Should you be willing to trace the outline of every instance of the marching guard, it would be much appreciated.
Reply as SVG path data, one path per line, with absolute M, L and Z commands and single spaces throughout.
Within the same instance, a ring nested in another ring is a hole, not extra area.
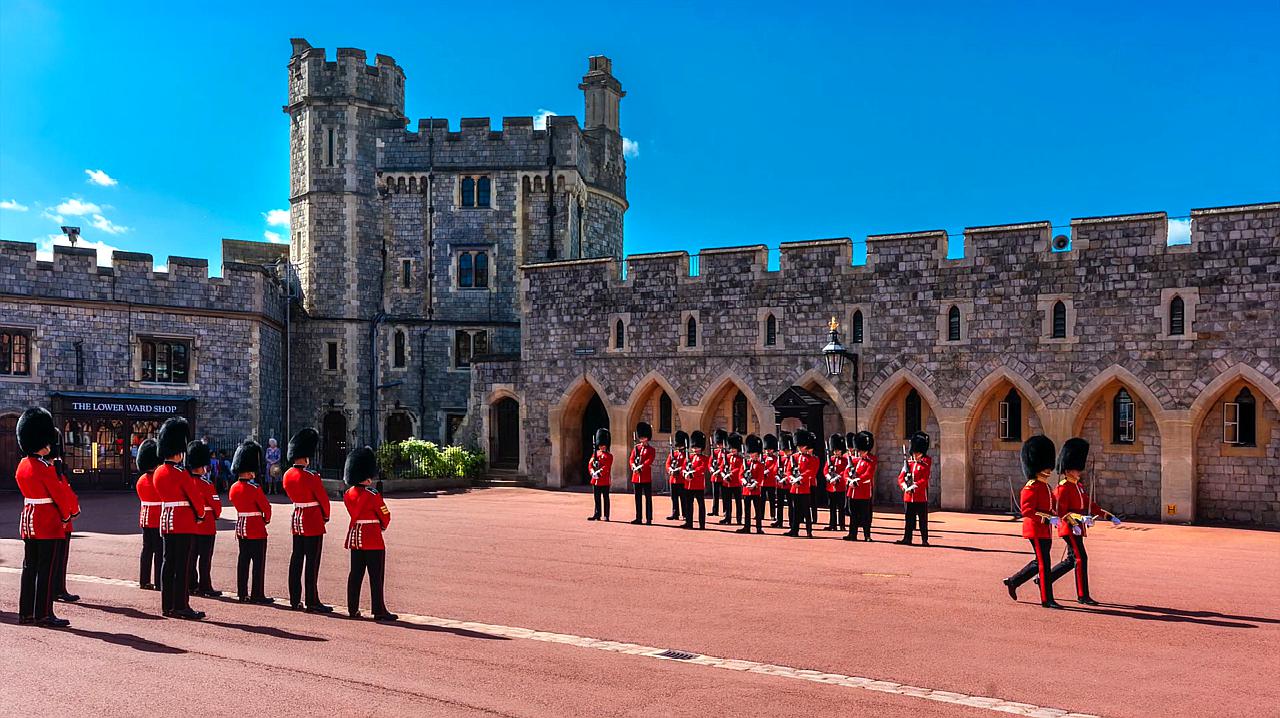
M 683 508 L 685 520 L 682 528 L 693 529 L 693 507 L 696 502 L 698 508 L 699 530 L 706 528 L 706 517 L 705 490 L 709 469 L 709 458 L 701 453 L 706 447 L 706 435 L 700 431 L 694 431 L 689 438 L 689 443 L 687 447 L 684 472 L 684 504 Z
M 928 533 L 928 487 L 931 476 L 931 459 L 928 455 L 930 444 L 930 436 L 920 430 L 909 438 L 909 450 L 905 452 L 903 467 L 898 478 L 898 484 L 903 491 L 906 512 L 904 525 L 904 538 L 894 543 L 905 545 L 912 545 L 914 532 L 918 522 L 922 546 L 929 546 Z
M 247 439 L 237 447 L 232 463 L 232 474 L 236 480 L 229 491 L 229 499 L 237 511 L 236 534 L 239 546 L 239 553 L 237 565 L 237 587 L 239 602 L 267 605 L 274 604 L 274 599 L 265 596 L 265 562 L 268 536 L 267 525 L 271 519 L 271 505 L 257 479 L 263 465 L 263 450 L 257 442 Z
M 764 504 L 769 507 L 770 513 L 771 526 L 778 527 L 780 515 L 778 505 L 779 493 L 777 480 L 778 476 L 778 440 L 776 436 L 770 433 L 765 435 L 762 443 L 763 451 L 760 458 L 762 482 L 761 496 Z
M 199 524 L 204 518 L 204 496 L 182 465 L 189 440 L 189 425 L 182 417 L 171 417 L 163 423 L 157 435 L 157 449 L 162 462 L 152 473 L 152 481 L 162 503 L 160 523 L 164 554 L 162 564 L 161 596 L 162 614 L 166 617 L 199 620 L 205 617 L 204 612 L 192 610 L 189 603 L 190 565 L 193 539 Z
M 1065 441 L 1058 456 L 1057 472 L 1063 477 L 1054 494 L 1057 514 L 1061 520 L 1057 528 L 1057 534 L 1066 542 L 1067 552 L 1065 558 L 1049 571 L 1049 580 L 1051 584 L 1074 569 L 1078 602 L 1087 605 L 1099 605 L 1090 595 L 1088 573 L 1088 558 L 1084 540 L 1096 517 L 1108 518 L 1114 525 L 1121 525 L 1121 519 L 1098 505 L 1080 482 L 1080 476 L 1086 465 L 1089 449 L 1088 441 L 1077 437 Z
M 665 467 L 669 483 L 672 505 L 672 513 L 666 520 L 680 520 L 683 500 L 685 459 L 688 436 L 686 432 L 680 430 L 675 432 L 670 451 Z
M 847 463 L 845 437 L 839 433 L 833 433 L 828 440 L 828 451 L 826 477 L 826 494 L 825 498 L 829 509 L 829 519 L 825 531 L 843 531 L 845 527 L 844 505 L 845 501 L 845 490 L 844 475 Z
M 588 465 L 590 480 L 593 489 L 594 507 L 595 511 L 588 521 L 599 521 L 602 517 L 605 522 L 610 521 L 610 493 L 611 471 L 613 458 L 609 449 L 611 438 L 609 430 L 601 427 L 595 432 L 593 444 L 595 448 Z
M 816 484 L 820 468 L 820 460 L 814 453 L 817 440 L 811 432 L 801 429 L 794 432 L 794 440 L 800 452 L 792 456 L 791 467 L 791 475 L 789 479 L 791 505 L 791 524 L 786 536 L 799 537 L 799 528 L 802 521 L 805 525 L 806 536 L 812 538 L 813 515 L 810 506 L 811 491 Z
M 208 445 L 200 441 L 193 441 L 188 444 L 184 465 L 192 477 L 194 485 L 204 499 L 203 509 L 206 517 L 198 525 L 192 540 L 192 549 L 188 573 L 191 577 L 189 589 L 191 594 L 206 597 L 220 597 L 223 593 L 213 588 L 210 572 L 217 531 L 216 521 L 221 516 L 222 504 L 210 473 L 211 451 Z
M 73 530 L 73 520 L 68 520 L 65 524 L 65 537 L 59 544 L 55 559 L 54 571 L 55 585 L 53 590 L 54 600 L 62 602 L 74 602 L 79 600 L 79 595 L 69 593 L 67 586 L 67 576 L 69 556 L 69 551 Z M 64 458 L 62 434 L 60 429 L 54 428 L 56 440 L 46 458 L 51 461 L 64 491 L 68 492 L 75 499 L 75 493 L 70 483 Z
M 864 541 L 871 542 L 872 502 L 872 493 L 877 465 L 877 457 L 871 453 L 874 447 L 874 437 L 872 433 L 865 430 L 852 435 L 852 456 L 846 464 L 845 479 L 849 510 L 849 530 L 844 540 L 857 541 L 857 529 L 861 528 Z
M 724 515 L 718 524 L 733 524 L 735 515 L 741 520 L 743 516 L 743 501 L 742 488 L 744 480 L 745 461 L 741 453 L 743 442 L 741 435 L 735 432 L 727 437 L 725 450 L 722 455 L 721 470 L 721 490 Z
M 327 522 L 330 517 L 331 503 L 322 483 L 320 474 L 309 467 L 319 447 L 319 433 L 313 428 L 304 428 L 295 434 L 288 443 L 286 457 L 290 467 L 283 476 L 283 488 L 294 507 L 291 521 L 292 547 L 288 579 L 290 605 L 295 610 L 319 613 L 332 613 L 333 608 L 322 603 L 318 595 L 318 577 Z M 304 601 L 304 578 L 305 582 L 305 605 Z
M 154 486 L 152 472 L 161 464 L 156 440 L 148 438 L 137 447 L 136 468 L 141 473 L 135 484 L 135 490 L 140 502 L 139 517 L 139 526 L 142 530 L 143 534 L 139 571 L 139 588 L 146 590 L 157 590 L 162 582 L 163 541 L 160 530 L 160 521 L 162 502 Z
M 726 452 L 725 447 L 728 435 L 724 429 L 715 429 L 712 434 L 712 445 L 709 463 L 709 479 L 711 484 L 712 500 L 712 507 L 709 516 L 719 516 L 723 499 L 722 475 L 724 471 L 724 456 Z
M 743 480 L 741 491 L 743 502 L 743 526 L 736 531 L 740 533 L 750 533 L 754 509 L 754 517 L 757 533 L 763 534 L 762 523 L 764 508 L 763 498 L 765 467 L 762 459 L 763 443 L 758 435 L 748 434 L 745 444 L 747 455 L 744 465 Z
M 344 481 L 349 487 L 342 498 L 350 518 L 350 522 L 344 547 L 350 551 L 351 562 L 347 585 L 348 615 L 353 618 L 360 618 L 360 595 L 365 573 L 369 578 L 373 619 L 380 621 L 395 621 L 398 617 L 386 608 L 384 594 L 385 582 L 386 552 L 383 533 L 389 525 L 392 516 L 382 496 L 371 484 L 378 474 L 377 460 L 372 448 L 365 446 L 353 450 L 347 457 L 344 468 Z
M 645 511 L 643 522 L 649 524 L 653 523 L 652 478 L 652 467 L 656 452 L 650 444 L 652 437 L 652 428 L 647 422 L 638 422 L 635 431 L 636 443 L 629 458 L 630 477 L 635 497 L 635 518 L 631 523 L 642 524 L 642 498 Z
M 71 623 L 54 615 L 53 608 L 55 583 L 54 564 L 59 542 L 66 540 L 66 524 L 80 512 L 75 495 L 59 481 L 56 470 L 47 457 L 57 439 L 53 420 L 48 411 L 38 407 L 25 410 L 17 422 L 17 444 L 24 457 L 20 462 L 15 473 L 16 482 L 23 497 L 19 534 L 24 544 L 19 603 L 19 624 L 59 628 L 66 627 Z
M 1023 473 L 1027 480 L 1021 492 L 1020 501 L 1022 519 L 1022 534 L 1031 544 L 1034 556 L 1021 570 L 1003 581 L 1011 598 L 1017 601 L 1017 588 L 1035 575 L 1038 579 L 1042 607 L 1058 609 L 1063 607 L 1054 600 L 1052 581 L 1048 580 L 1053 531 L 1059 527 L 1060 519 L 1054 510 L 1052 493 L 1047 483 L 1055 465 L 1055 448 L 1053 442 L 1042 434 L 1030 438 L 1022 445 L 1021 454 Z

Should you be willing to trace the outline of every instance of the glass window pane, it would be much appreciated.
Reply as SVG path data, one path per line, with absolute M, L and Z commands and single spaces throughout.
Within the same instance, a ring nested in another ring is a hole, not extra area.
M 659 404 L 659 433 L 672 433 L 672 428 L 673 406 L 671 399 L 664 391 L 660 397 Z
M 490 180 L 488 176 L 479 178 L 477 185 L 477 200 L 476 205 L 480 207 L 489 207 L 491 190 Z
M 959 341 L 961 334 L 961 317 L 958 307 L 952 306 L 949 311 L 948 316 L 948 341 Z
M 489 274 L 487 252 L 479 252 L 475 254 L 474 265 L 474 287 L 487 287 L 488 273 Z
M 7 333 L 0 333 L 0 374 L 7 374 L 11 373 L 11 335 Z
M 766 320 L 766 325 L 765 346 L 775 346 L 777 338 L 777 321 L 774 315 L 770 314 Z
M 477 331 L 473 335 L 472 357 L 483 355 L 488 353 L 487 336 L 487 331 Z
M 171 365 L 170 370 L 172 383 L 186 383 L 188 379 L 187 375 L 188 365 L 188 346 L 183 343 L 174 343 L 171 348 Z
M 686 347 L 697 347 L 697 326 L 696 321 L 693 317 L 689 317 L 687 321 L 686 332 Z
M 19 332 L 12 335 L 12 351 L 11 370 L 12 374 L 22 376 L 29 374 L 29 337 L 24 333 Z
M 155 342 L 155 377 L 157 382 L 169 382 L 169 344 L 162 342 Z
M 142 375 L 142 381 L 155 381 L 154 362 L 155 347 L 153 342 L 142 342 L 142 359 L 141 363 Z
M 459 255 L 458 264 L 458 277 L 459 287 L 466 288 L 470 288 L 474 286 L 473 260 L 473 255 L 467 251 Z
M 469 177 L 463 179 L 461 189 L 461 206 L 466 207 L 471 207 L 475 206 L 475 180 Z
M 462 330 L 455 331 L 455 367 L 460 368 L 464 368 L 470 366 L 471 348 L 470 333 Z
M 862 312 L 858 309 L 853 316 L 851 335 L 853 343 L 863 343 L 864 327 L 864 320 Z

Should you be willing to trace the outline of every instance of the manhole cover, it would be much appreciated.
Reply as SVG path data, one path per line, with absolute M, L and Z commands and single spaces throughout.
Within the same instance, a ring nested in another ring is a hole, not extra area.
M 675 660 L 691 660 L 696 657 L 696 654 L 687 652 L 669 649 L 657 654 L 660 657 Z

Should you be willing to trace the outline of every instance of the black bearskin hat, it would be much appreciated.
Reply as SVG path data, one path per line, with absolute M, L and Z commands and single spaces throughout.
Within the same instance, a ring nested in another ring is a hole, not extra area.
M 874 435 L 869 431 L 864 430 L 853 435 L 853 442 L 856 449 L 862 451 L 871 451 L 874 446 Z
M 689 435 L 682 430 L 677 430 L 674 435 L 673 446 L 684 449 L 688 449 Z
M 928 453 L 930 446 L 930 436 L 926 433 L 922 431 L 918 431 L 911 436 L 909 440 L 909 448 L 911 453 L 924 455 Z
M 244 473 L 252 473 L 256 475 L 261 471 L 263 451 L 260 445 L 252 440 L 246 440 L 237 447 L 233 457 L 231 472 L 234 476 Z
M 320 437 L 316 429 L 308 427 L 297 432 L 290 440 L 287 447 L 286 459 L 289 464 L 293 464 L 299 459 L 310 459 L 314 457 L 318 449 Z
M 183 417 L 171 417 L 163 423 L 157 435 L 158 449 L 159 456 L 163 459 L 167 459 L 172 456 L 185 453 L 190 436 L 188 423 Z
M 768 433 L 763 438 L 763 446 L 765 450 L 774 451 L 778 449 L 779 442 L 778 441 L 778 437 L 771 433 Z
M 350 486 L 360 485 L 364 480 L 375 478 L 378 474 L 377 458 L 372 448 L 365 446 L 352 450 L 346 458 L 344 469 L 344 482 Z
M 764 447 L 760 437 L 754 434 L 749 434 L 746 438 L 745 443 L 747 454 L 758 454 L 762 452 Z
M 1064 442 L 1058 455 L 1057 470 L 1060 473 L 1073 470 L 1082 472 L 1085 468 L 1090 446 L 1088 442 L 1082 438 L 1073 437 Z
M 724 446 L 728 439 L 728 432 L 723 429 L 715 429 L 712 436 L 712 444 L 717 447 Z
M 186 448 L 184 463 L 187 469 L 197 469 L 209 466 L 211 461 L 211 451 L 208 446 L 200 441 L 191 441 Z
M 794 432 L 794 442 L 797 448 L 814 448 L 814 438 L 811 432 L 806 429 L 799 429 Z
M 707 438 L 704 432 L 698 431 L 693 431 L 690 437 L 690 444 L 691 448 L 701 449 L 705 449 L 707 445 Z
M 48 411 L 41 407 L 31 407 L 24 411 L 18 420 L 16 427 L 18 445 L 21 452 L 26 455 L 35 455 L 37 451 L 47 447 L 52 447 L 57 440 L 56 430 L 52 416 Z
M 1055 462 L 1055 447 L 1052 440 L 1042 435 L 1035 435 L 1026 440 L 1021 449 L 1021 458 L 1024 477 L 1029 480 L 1035 478 L 1040 472 L 1053 469 Z
M 793 434 L 790 432 L 782 431 L 779 438 L 781 451 L 795 451 L 796 446 Z
M 603 445 L 607 447 L 611 445 L 611 436 L 609 430 L 606 428 L 600 428 L 594 433 L 593 447 L 597 448 Z
M 845 438 L 841 433 L 833 433 L 828 440 L 828 451 L 833 452 L 838 451 L 842 451 L 846 449 Z
M 646 422 L 639 422 L 636 426 L 635 433 L 637 440 L 642 439 L 652 439 L 652 427 Z
M 162 463 L 158 453 L 158 445 L 155 439 L 149 438 L 142 442 L 138 449 L 136 460 L 136 466 L 139 471 L 143 473 L 149 473 Z
M 735 451 L 741 451 L 743 444 L 743 437 L 735 432 L 730 434 L 727 440 L 729 448 Z
M 845 448 L 851 450 L 856 447 L 856 434 L 853 432 L 847 432 L 844 437 L 845 439 Z

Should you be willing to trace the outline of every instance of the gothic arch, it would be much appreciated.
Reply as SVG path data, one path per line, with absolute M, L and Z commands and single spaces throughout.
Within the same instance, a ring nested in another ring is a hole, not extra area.
M 549 433 L 551 441 L 550 473 L 549 484 L 554 487 L 564 487 L 577 474 L 582 448 L 581 432 L 583 427 L 583 414 L 593 397 L 598 397 L 611 418 L 616 412 L 607 393 L 600 382 L 591 374 L 581 374 L 569 385 L 549 411 Z
M 705 432 L 710 430 L 711 411 L 723 394 L 731 388 L 736 388 L 746 396 L 749 406 L 763 426 L 769 426 L 772 418 L 771 406 L 762 401 L 751 385 L 734 367 L 723 372 L 709 383 L 700 400 L 695 407 L 698 419 L 696 428 Z
M 1190 407 L 1190 412 L 1193 436 L 1198 435 L 1201 425 L 1220 394 L 1235 381 L 1242 380 L 1254 386 L 1280 411 L 1280 387 L 1265 375 L 1250 365 L 1238 363 L 1218 375 L 1202 389 Z
M 671 399 L 672 407 L 673 423 L 678 423 L 676 419 L 684 405 L 678 393 L 664 375 L 656 370 L 652 370 L 638 381 L 625 404 L 627 425 L 626 429 L 629 434 L 634 428 L 651 392 L 656 388 L 661 389 Z M 653 431 L 657 432 L 656 424 Z
M 1003 365 L 990 371 L 969 393 L 963 406 L 966 419 L 966 436 L 971 436 L 980 414 L 980 410 L 989 399 L 992 392 L 1004 382 L 1011 384 L 1028 402 L 1039 418 L 1041 425 L 1045 426 L 1048 419 L 1048 406 L 1039 392 L 1031 382 L 1019 373 Z
M 852 405 L 847 402 L 844 396 L 830 380 L 825 371 L 812 368 L 790 382 L 790 385 L 800 386 L 809 388 L 805 385 L 815 386 L 821 389 L 822 393 L 826 395 L 840 415 L 846 432 L 854 426 Z
M 1152 388 L 1126 368 L 1118 364 L 1114 364 L 1098 374 L 1079 390 L 1068 411 L 1072 435 L 1078 435 L 1085 420 L 1087 412 L 1098 398 L 1100 393 L 1113 383 L 1119 383 L 1140 399 L 1155 420 L 1157 431 L 1163 436 L 1163 421 L 1167 410 Z
M 918 376 L 912 369 L 903 366 L 891 374 L 879 383 L 866 405 L 869 409 L 869 415 L 868 426 L 877 426 L 883 417 L 889 401 L 898 390 L 905 384 L 909 384 L 918 391 L 921 396 L 936 413 L 942 405 L 937 396 L 925 381 Z

